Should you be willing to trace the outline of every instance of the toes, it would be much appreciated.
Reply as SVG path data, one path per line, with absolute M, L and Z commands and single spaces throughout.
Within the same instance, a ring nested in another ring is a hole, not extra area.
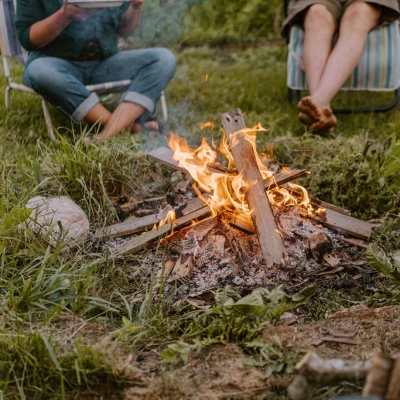
M 298 117 L 299 121 L 304 124 L 307 125 L 312 125 L 313 121 L 304 113 L 303 112 L 299 112 Z
M 316 122 L 320 120 L 321 116 L 321 114 L 317 107 L 313 102 L 311 98 L 312 97 L 307 96 L 302 99 L 298 104 L 298 110 L 309 118 L 311 122 Z
M 311 132 L 314 133 L 319 133 L 332 131 L 336 124 L 336 118 L 333 113 L 331 109 L 330 109 L 326 107 L 322 109 L 322 115 L 320 120 L 316 122 L 311 125 Z

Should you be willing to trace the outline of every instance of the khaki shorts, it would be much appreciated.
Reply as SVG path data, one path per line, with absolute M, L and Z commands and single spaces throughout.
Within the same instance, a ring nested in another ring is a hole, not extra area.
M 360 0 L 290 0 L 288 7 L 288 15 L 283 23 L 282 32 L 283 36 L 287 36 L 287 33 L 290 26 L 294 24 L 302 25 L 305 13 L 310 6 L 316 4 L 324 4 L 334 17 L 337 27 L 341 17 L 348 6 Z M 397 0 L 375 0 L 371 1 L 364 1 L 373 5 L 382 6 L 382 13 L 379 24 L 394 21 L 400 17 L 399 5 Z

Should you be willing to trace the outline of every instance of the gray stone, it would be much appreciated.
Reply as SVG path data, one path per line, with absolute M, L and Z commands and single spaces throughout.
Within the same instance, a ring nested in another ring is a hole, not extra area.
M 26 208 L 32 208 L 33 210 L 28 222 L 28 226 L 36 233 L 42 237 L 46 237 L 53 246 L 60 242 L 70 246 L 82 243 L 88 238 L 89 228 L 89 221 L 84 211 L 74 202 L 70 198 L 63 196 L 49 198 L 40 196 L 36 196 L 28 201 Z

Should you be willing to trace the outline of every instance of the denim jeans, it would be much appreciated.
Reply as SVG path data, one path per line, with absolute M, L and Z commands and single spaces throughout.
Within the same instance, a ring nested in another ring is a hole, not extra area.
M 127 79 L 133 80 L 126 92 L 121 96 L 121 101 L 135 103 L 145 108 L 147 114 L 153 114 L 162 91 L 174 75 L 176 68 L 176 59 L 173 53 L 167 49 L 161 48 L 143 49 L 122 51 L 102 61 L 88 61 L 84 62 L 70 61 L 58 58 L 42 55 L 29 63 L 23 74 L 23 83 L 32 88 L 46 100 L 69 116 L 75 122 L 81 122 L 89 111 L 100 101 L 98 95 L 87 90 L 84 85 L 96 84 Z

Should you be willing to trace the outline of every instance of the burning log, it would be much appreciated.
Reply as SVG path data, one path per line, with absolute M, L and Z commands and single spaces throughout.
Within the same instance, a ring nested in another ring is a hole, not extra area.
M 312 197 L 309 197 L 310 203 L 317 208 L 322 208 L 326 211 L 322 215 L 310 216 L 321 221 L 324 225 L 344 232 L 349 235 L 365 240 L 369 240 L 372 232 L 373 224 L 355 218 L 350 216 L 347 210 Z M 271 189 L 278 186 L 281 186 L 286 183 L 294 180 L 309 173 L 307 170 L 294 170 L 289 173 L 279 173 L 270 178 L 264 180 L 264 185 L 266 189 Z M 179 167 L 178 162 L 173 160 L 173 150 L 161 147 L 147 154 L 149 158 L 168 166 L 173 169 L 188 173 L 185 169 Z M 213 169 L 217 168 L 213 165 Z
M 148 157 L 153 160 L 171 168 L 172 169 L 180 171 L 184 173 L 189 174 L 187 170 L 179 166 L 179 163 L 173 159 L 173 152 L 171 149 L 164 147 L 160 147 L 146 154 Z M 272 177 L 263 180 L 266 189 L 271 189 L 282 185 L 286 183 L 294 180 L 302 176 L 309 174 L 309 171 L 303 169 L 301 170 L 293 170 L 289 172 L 285 173 L 278 173 Z M 208 164 L 207 167 L 211 170 L 226 173 L 237 174 L 237 170 L 230 169 L 218 164 Z
M 239 108 L 235 110 L 221 115 L 222 122 L 226 135 L 231 147 L 231 152 L 236 164 L 237 171 L 243 174 L 243 178 L 251 185 L 247 190 L 246 195 L 246 199 L 252 212 L 251 216 L 255 227 L 267 266 L 269 267 L 275 264 L 283 264 L 286 253 L 271 208 L 260 172 L 258 168 L 252 143 L 247 140 L 239 131 L 243 130 L 245 126 L 242 114 Z
M 168 234 L 176 228 L 183 226 L 209 214 L 210 210 L 208 206 L 204 206 L 196 211 L 195 211 L 173 221 L 174 222 L 167 223 L 157 228 L 129 240 L 120 246 L 111 250 L 110 255 L 111 258 L 116 258 L 132 253 L 136 252 L 146 247 L 156 240 Z

